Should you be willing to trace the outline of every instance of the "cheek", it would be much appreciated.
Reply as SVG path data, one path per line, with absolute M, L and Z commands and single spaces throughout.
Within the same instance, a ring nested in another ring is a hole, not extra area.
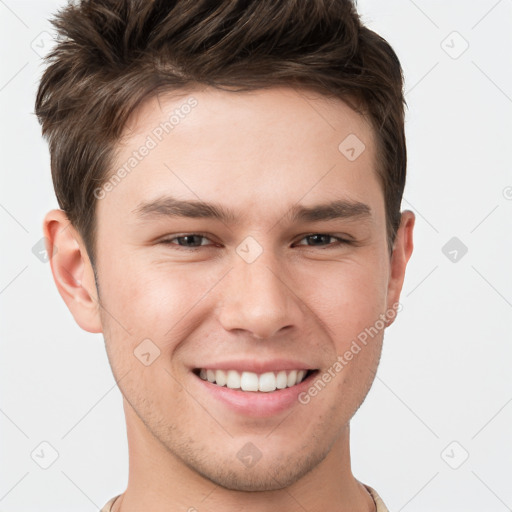
M 105 289 L 102 295 L 102 319 L 108 357 L 114 374 L 124 395 L 137 410 L 147 407 L 149 415 L 153 405 L 160 399 L 151 393 L 152 388 L 160 390 L 162 395 L 179 397 L 182 388 L 178 381 L 169 374 L 169 355 L 182 338 L 184 322 L 191 303 L 195 302 L 194 297 L 200 291 L 190 287 L 190 280 L 183 277 L 176 278 L 177 272 L 157 272 L 154 267 L 141 265 L 128 265 L 125 260 L 122 267 L 104 267 L 104 275 L 109 277 L 99 284 Z
M 214 289 L 225 271 L 211 266 L 197 266 L 173 265 L 156 262 L 149 264 L 139 261 L 123 259 L 123 266 L 103 264 L 103 273 L 105 278 L 100 281 L 104 320 L 112 331 L 111 339 L 113 343 L 123 346 L 125 350 L 134 346 L 146 338 L 152 339 L 162 351 L 172 350 L 174 342 L 185 338 L 198 323 L 198 314 L 203 313 L 209 292 Z
M 308 284 L 302 286 L 302 294 L 323 324 L 328 330 L 328 334 L 334 341 L 339 351 L 356 336 L 366 328 L 372 325 L 379 319 L 379 315 L 385 311 L 386 303 L 386 282 L 378 265 L 362 264 L 355 261 L 349 261 L 326 266 L 321 272 L 317 271 L 309 276 L 301 275 L 300 282 Z
M 382 278 L 381 269 L 376 265 L 362 265 L 352 262 L 335 273 L 329 273 L 323 281 L 323 285 L 309 287 L 309 296 L 314 306 L 314 311 L 319 320 L 318 324 L 328 329 L 326 333 L 330 340 L 332 349 L 330 373 L 332 380 L 331 392 L 323 395 L 322 400 L 346 421 L 353 415 L 370 389 L 379 363 L 385 324 L 380 317 L 386 310 L 386 281 Z

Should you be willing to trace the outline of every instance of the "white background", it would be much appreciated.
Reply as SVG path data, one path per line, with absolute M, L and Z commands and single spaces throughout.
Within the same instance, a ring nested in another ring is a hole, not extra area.
M 363 21 L 389 41 L 401 60 L 406 78 L 408 158 L 408 179 L 402 208 L 416 212 L 415 246 L 402 293 L 403 312 L 386 333 L 382 360 L 373 388 L 351 423 L 353 472 L 357 479 L 377 489 L 390 511 L 474 511 L 497 512 L 512 510 L 512 268 L 512 157 L 512 1 L 359 0 Z M 1 161 L 0 213 L 1 243 L 0 278 L 1 346 L 0 369 L 0 511 L 95 511 L 111 497 L 125 490 L 127 480 L 127 445 L 121 397 L 109 368 L 101 334 L 88 334 L 78 327 L 55 288 L 48 263 L 41 262 L 31 250 L 42 237 L 43 214 L 57 206 L 51 181 L 48 150 L 33 112 L 35 93 L 42 66 L 40 56 L 51 43 L 42 32 L 53 32 L 47 19 L 63 1 L 0 0 L 0 139 Z M 30 456 L 43 440 L 51 444 L 60 456 L 47 470 L 41 468 Z M 469 249 L 453 263 L 441 249 L 454 236 Z

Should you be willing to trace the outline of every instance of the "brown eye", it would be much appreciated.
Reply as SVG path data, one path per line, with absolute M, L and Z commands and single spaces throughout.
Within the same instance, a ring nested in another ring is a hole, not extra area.
M 175 245 L 179 247 L 177 248 L 192 249 L 196 248 L 209 244 L 203 244 L 201 240 L 208 240 L 208 238 L 200 234 L 189 233 L 191 234 L 185 234 L 162 240 L 161 239 L 161 243 L 169 245 Z
M 302 238 L 301 241 L 306 240 L 310 243 L 309 247 L 325 247 L 336 246 L 342 244 L 349 244 L 350 242 L 348 240 L 328 234 L 318 233 L 313 233 L 315 234 L 310 234 Z M 336 240 L 333 244 L 330 240 Z M 301 245 L 306 245 L 304 244 L 298 244 Z

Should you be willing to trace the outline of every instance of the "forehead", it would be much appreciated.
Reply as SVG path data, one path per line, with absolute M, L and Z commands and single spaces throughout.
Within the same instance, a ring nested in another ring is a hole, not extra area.
M 275 87 L 239 92 L 208 87 L 176 90 L 149 97 L 132 114 L 125 126 L 122 141 L 126 146 L 140 141 L 150 133 L 159 142 L 172 132 L 175 136 L 195 134 L 199 136 L 214 135 L 222 144 L 221 135 L 227 145 L 236 138 L 244 138 L 246 133 L 259 131 L 258 139 L 246 140 L 243 149 L 273 142 L 278 148 L 286 139 L 299 141 L 304 135 L 318 143 L 317 135 L 323 138 L 326 145 L 337 141 L 342 134 L 355 134 L 369 146 L 373 146 L 373 133 L 366 119 L 354 111 L 341 99 L 323 95 L 309 88 Z
M 379 192 L 375 169 L 375 149 L 372 129 L 365 119 L 339 99 L 328 98 L 310 90 L 281 87 L 240 92 L 227 91 L 209 87 L 201 89 L 182 90 L 151 97 L 129 119 L 117 152 L 113 174 L 124 168 L 122 175 L 99 207 L 105 209 L 108 205 L 123 209 L 125 214 L 133 214 L 141 204 L 167 193 L 182 199 L 208 200 L 228 206 L 234 212 L 254 207 L 261 213 L 267 209 L 284 208 L 297 203 L 318 203 L 317 198 L 362 200 Z

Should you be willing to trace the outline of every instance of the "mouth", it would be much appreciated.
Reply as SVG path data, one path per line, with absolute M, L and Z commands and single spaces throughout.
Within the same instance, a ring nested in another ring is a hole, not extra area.
M 317 369 L 283 370 L 271 372 L 258 373 L 246 371 L 240 372 L 236 370 L 227 370 L 208 368 L 194 368 L 193 373 L 200 379 L 216 386 L 249 393 L 275 393 L 288 388 L 293 388 L 316 375 L 320 371 Z

